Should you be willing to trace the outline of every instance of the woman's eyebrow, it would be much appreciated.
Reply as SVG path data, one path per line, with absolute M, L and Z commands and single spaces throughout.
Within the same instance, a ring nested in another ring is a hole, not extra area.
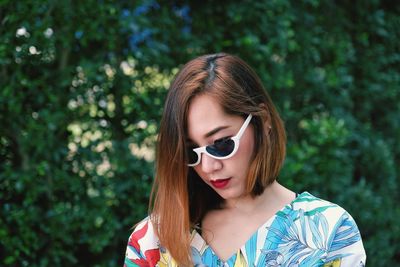
M 208 138 L 220 131 L 230 127 L 230 126 L 225 125 L 227 126 L 221 126 L 217 127 L 214 129 L 210 131 L 204 135 L 204 138 Z M 194 144 L 196 145 L 198 144 L 191 139 L 190 138 L 186 138 L 186 142 L 190 144 Z
M 208 138 L 220 131 L 225 129 L 229 127 L 230 126 L 219 126 L 205 134 L 204 137 L 207 138 Z

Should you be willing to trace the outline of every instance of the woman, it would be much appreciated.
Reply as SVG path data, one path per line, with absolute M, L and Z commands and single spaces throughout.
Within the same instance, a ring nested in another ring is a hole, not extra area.
M 298 195 L 279 184 L 276 180 L 284 160 L 286 140 L 283 123 L 270 98 L 266 93 L 259 78 L 247 64 L 237 57 L 223 53 L 198 57 L 186 64 L 177 75 L 168 92 L 158 138 L 155 181 L 153 188 L 150 216 L 138 224 L 129 239 L 124 266 L 353 266 L 364 266 L 366 257 L 359 231 L 352 217 L 341 207 L 317 198 L 306 192 Z

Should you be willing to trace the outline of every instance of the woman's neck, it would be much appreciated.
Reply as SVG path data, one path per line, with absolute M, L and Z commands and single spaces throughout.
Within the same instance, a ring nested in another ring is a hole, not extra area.
M 291 202 L 295 197 L 295 193 L 284 187 L 275 181 L 272 184 L 265 188 L 264 192 L 260 195 L 255 197 L 248 194 L 235 199 L 230 199 L 225 201 L 222 206 L 223 209 L 232 210 L 236 210 L 245 213 L 252 213 L 259 208 L 265 208 L 269 206 L 283 206 Z

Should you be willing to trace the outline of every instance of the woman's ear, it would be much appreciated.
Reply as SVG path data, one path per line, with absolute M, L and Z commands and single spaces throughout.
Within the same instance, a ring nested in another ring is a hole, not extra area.
M 264 129 L 265 134 L 268 135 L 269 135 L 270 132 L 272 127 L 271 124 L 272 124 L 271 117 L 269 110 L 267 108 L 264 103 L 263 103 L 258 106 L 262 109 L 262 117 Z
M 272 128 L 271 124 L 271 120 L 269 118 L 268 120 L 264 120 L 264 130 L 266 135 L 269 135 Z

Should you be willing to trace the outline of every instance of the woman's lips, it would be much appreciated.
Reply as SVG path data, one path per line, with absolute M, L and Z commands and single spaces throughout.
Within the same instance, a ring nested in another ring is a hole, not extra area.
M 225 178 L 227 179 L 223 179 L 211 180 L 210 182 L 213 186 L 214 187 L 218 189 L 221 189 L 225 187 L 229 182 L 231 178 Z

